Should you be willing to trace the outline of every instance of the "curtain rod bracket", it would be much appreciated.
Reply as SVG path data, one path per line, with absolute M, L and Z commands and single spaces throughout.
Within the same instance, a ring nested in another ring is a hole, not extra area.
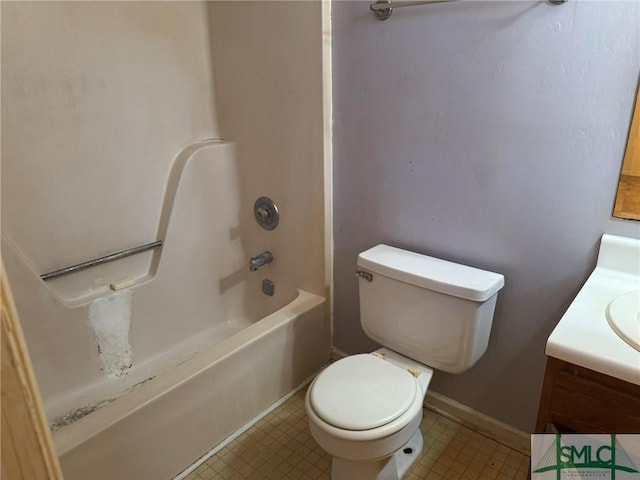
M 378 0 L 374 3 L 370 4 L 370 9 L 378 20 L 383 21 L 389 18 L 393 12 L 393 9 L 402 7 L 431 4 L 440 3 L 446 3 L 459 0 L 399 0 L 395 1 L 387 0 Z M 560 5 L 565 3 L 569 0 L 546 0 L 553 5 Z
M 390 0 L 379 0 L 370 5 L 370 9 L 374 14 L 377 19 L 381 21 L 387 20 L 391 15 L 393 11 L 392 7 L 382 8 L 374 8 L 374 5 L 383 5 L 391 3 Z

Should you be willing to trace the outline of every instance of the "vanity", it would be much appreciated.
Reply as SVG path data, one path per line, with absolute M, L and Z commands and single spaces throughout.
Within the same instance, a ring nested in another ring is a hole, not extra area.
M 594 433 L 640 433 L 640 240 L 604 234 L 602 238 L 596 267 L 548 339 L 546 347 L 547 362 L 535 431 L 539 433 L 571 432 Z

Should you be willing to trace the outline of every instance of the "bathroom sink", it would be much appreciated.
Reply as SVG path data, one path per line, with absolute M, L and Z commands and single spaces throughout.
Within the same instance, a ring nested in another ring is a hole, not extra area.
M 605 234 L 602 238 L 595 268 L 572 302 L 547 340 L 545 352 L 548 356 L 586 368 L 640 386 L 640 239 L 621 237 Z
M 618 296 L 607 305 L 606 312 L 607 321 L 613 330 L 626 342 L 640 352 L 640 290 L 632 290 Z

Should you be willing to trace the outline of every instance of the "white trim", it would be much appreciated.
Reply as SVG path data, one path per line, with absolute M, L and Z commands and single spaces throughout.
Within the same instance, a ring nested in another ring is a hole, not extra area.
M 425 399 L 425 407 L 441 415 L 495 440 L 530 457 L 530 434 L 520 430 L 438 393 L 428 390 Z M 331 361 L 336 361 L 350 355 L 334 347 L 331 354 Z
M 496 419 L 473 409 L 436 392 L 428 391 L 425 400 L 425 407 L 441 415 L 451 419 L 468 427 L 507 446 L 524 454 L 530 456 L 530 447 L 531 438 L 529 434 Z
M 322 65 L 323 130 L 323 161 L 324 225 L 325 283 L 328 301 L 328 313 L 330 318 L 331 332 L 331 338 L 333 338 L 333 257 L 334 248 L 333 237 L 333 141 L 332 77 L 332 45 L 331 16 L 332 0 L 321 0 Z

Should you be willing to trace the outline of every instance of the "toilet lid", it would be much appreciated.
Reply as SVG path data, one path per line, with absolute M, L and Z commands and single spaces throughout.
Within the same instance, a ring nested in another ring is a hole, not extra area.
M 310 392 L 310 403 L 316 414 L 324 421 L 338 428 L 358 431 L 376 428 L 393 421 L 405 413 L 414 400 L 418 387 L 415 377 L 408 372 L 384 360 L 369 354 L 361 354 L 347 357 L 334 363 L 321 372 L 315 379 Z

